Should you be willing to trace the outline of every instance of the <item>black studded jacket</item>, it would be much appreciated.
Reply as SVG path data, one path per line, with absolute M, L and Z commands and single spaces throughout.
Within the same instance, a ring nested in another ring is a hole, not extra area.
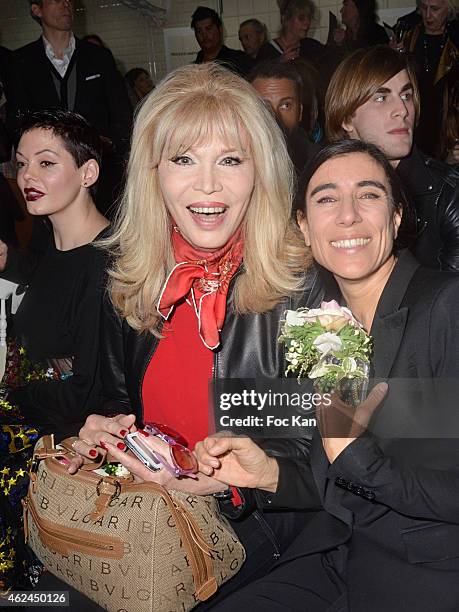
M 459 170 L 445 163 L 426 156 L 415 147 L 411 154 L 399 163 L 397 171 L 416 209 L 418 227 L 416 241 L 412 250 L 417 259 L 423 266 L 436 269 L 459 271 Z

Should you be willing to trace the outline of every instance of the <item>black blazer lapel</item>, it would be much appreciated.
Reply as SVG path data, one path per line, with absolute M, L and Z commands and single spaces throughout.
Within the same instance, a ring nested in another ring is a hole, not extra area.
M 370 333 L 374 341 L 374 354 L 372 358 L 373 374 L 375 378 L 387 378 L 395 361 L 405 329 L 409 310 L 401 305 L 408 286 L 419 265 L 412 255 L 407 251 L 402 251 L 380 298 Z
M 33 69 L 32 79 L 39 87 L 38 89 L 41 101 L 40 108 L 52 107 L 60 107 L 60 101 L 52 75 L 51 64 L 47 58 L 43 41 L 41 36 L 36 42 L 32 50 L 31 65 Z
M 396 357 L 398 353 L 405 329 L 408 313 L 408 307 L 403 307 L 395 312 L 382 317 L 376 316 L 373 323 L 371 331 L 371 335 L 374 341 L 374 354 L 372 358 L 373 374 L 375 378 L 387 378 L 389 375 Z
M 88 63 L 88 59 L 84 47 L 82 49 L 81 41 L 76 37 L 76 45 L 75 49 L 76 59 L 76 85 L 75 108 L 81 108 L 81 96 L 84 95 L 85 85 L 85 79 L 87 75 Z

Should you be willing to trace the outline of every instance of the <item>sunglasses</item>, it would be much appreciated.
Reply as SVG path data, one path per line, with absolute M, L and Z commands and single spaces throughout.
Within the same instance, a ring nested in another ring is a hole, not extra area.
M 143 431 L 162 440 L 168 444 L 170 453 L 170 463 L 156 451 L 152 451 L 157 458 L 159 463 L 167 470 L 175 476 L 187 475 L 196 473 L 198 469 L 198 464 L 195 456 L 187 447 L 187 440 L 176 431 L 164 425 L 150 422 L 145 424 Z

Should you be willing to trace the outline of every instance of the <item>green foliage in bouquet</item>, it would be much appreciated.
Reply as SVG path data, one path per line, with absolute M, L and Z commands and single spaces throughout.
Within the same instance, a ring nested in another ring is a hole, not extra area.
M 279 339 L 286 347 L 285 357 L 288 364 L 285 374 L 294 373 L 300 379 L 306 377 L 313 379 L 315 388 L 324 393 L 339 389 L 343 381 L 358 379 L 367 380 L 372 349 L 372 340 L 348 309 L 341 307 L 335 302 L 323 302 L 320 309 L 301 308 L 296 311 L 287 311 Z

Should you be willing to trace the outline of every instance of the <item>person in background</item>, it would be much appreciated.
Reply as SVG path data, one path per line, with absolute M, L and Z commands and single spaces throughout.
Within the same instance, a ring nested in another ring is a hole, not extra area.
M 33 260 L 12 249 L 3 255 L 1 277 L 29 287 L 14 318 L 12 333 L 25 348 L 31 360 L 37 362 L 48 360 L 50 368 L 55 363 L 58 374 L 64 375 L 53 382 L 34 382 L 11 391 L 8 396 L 10 401 L 19 406 L 22 414 L 31 419 L 48 433 L 54 431 L 64 438 L 68 430 L 75 430 L 91 406 L 97 403 L 99 389 L 97 380 L 99 308 L 106 257 L 103 252 L 94 248 L 92 242 L 107 231 L 108 221 L 95 207 L 94 199 L 99 172 L 101 143 L 98 134 L 80 115 L 59 109 L 30 113 L 23 121 L 22 133 L 16 152 L 18 183 L 26 202 L 29 215 L 47 219 L 51 243 L 47 251 Z
M 124 159 L 129 143 L 132 113 L 123 79 L 116 69 L 112 54 L 108 49 L 81 40 L 75 37 L 72 30 L 74 14 L 72 0 L 30 0 L 31 16 L 41 25 L 42 33 L 39 39 L 19 49 L 14 52 L 10 93 L 7 103 L 8 126 L 16 138 L 21 116 L 30 112 L 53 108 L 60 108 L 78 113 L 97 129 L 103 138 L 104 146 L 103 166 L 96 203 L 101 211 L 105 212 L 112 208 L 123 179 Z
M 443 122 L 442 129 L 442 134 L 440 156 L 447 163 L 453 165 L 459 165 L 459 74 L 456 73 L 455 84 L 451 89 L 449 96 L 450 103 L 446 110 L 446 115 Z
M 323 127 L 325 123 L 324 118 L 324 104 L 325 92 L 323 89 L 319 70 L 314 67 L 312 63 L 303 58 L 299 58 L 293 62 L 294 69 L 300 74 L 303 87 L 302 103 L 303 109 L 301 123 L 309 139 L 314 143 L 321 143 L 324 137 Z
M 421 22 L 420 5 L 422 0 L 416 0 L 416 9 L 408 13 L 401 16 L 397 21 L 397 25 L 400 25 L 402 28 L 404 33 L 412 29 Z
M 331 142 L 345 138 L 358 139 L 374 144 L 382 150 L 394 166 L 414 204 L 418 220 L 418 236 L 412 251 L 420 263 L 427 267 L 459 271 L 459 174 L 451 167 L 444 163 L 427 157 L 413 144 L 413 135 L 420 108 L 419 95 L 415 72 L 404 55 L 385 45 L 356 51 L 342 62 L 333 76 L 325 99 L 326 135 Z
M 89 35 L 85 35 L 82 39 L 83 41 L 91 43 L 97 45 L 101 47 L 106 48 L 107 46 L 98 34 L 90 34 Z
M 335 45 L 342 46 L 348 51 L 363 47 L 367 47 L 379 44 L 385 44 L 389 42 L 388 37 L 383 27 L 377 23 L 377 18 L 376 11 L 377 7 L 376 0 L 343 0 L 343 4 L 340 10 L 342 22 L 347 29 L 339 28 L 334 32 L 333 41 Z
M 259 61 L 279 58 L 283 61 L 288 61 L 293 60 L 299 57 L 303 57 L 313 63 L 319 60 L 323 51 L 323 45 L 318 41 L 307 36 L 316 12 L 316 6 L 312 0 L 287 0 L 279 4 L 281 23 L 281 29 L 278 37 L 266 43 L 260 48 L 257 58 Z
M 285 132 L 288 150 L 298 176 L 302 171 L 310 158 L 315 154 L 318 149 L 316 145 L 311 142 L 301 123 L 303 112 L 303 105 L 302 101 L 305 96 L 309 98 L 307 106 L 308 110 L 312 109 L 315 104 L 311 97 L 311 91 L 304 89 L 301 76 L 294 66 L 277 59 L 260 62 L 252 71 L 249 76 L 249 81 L 260 96 L 270 107 Z
M 16 246 L 18 242 L 15 227 L 15 223 L 23 220 L 24 216 L 18 201 L 3 173 L 3 163 L 8 168 L 8 163 L 11 159 L 12 147 L 12 141 L 5 125 L 5 108 L 9 85 L 9 76 L 11 65 L 12 52 L 4 47 L 0 47 L 0 240 L 12 245 Z
M 389 38 L 383 26 L 377 23 L 377 17 L 376 13 L 377 5 L 376 0 L 343 0 L 341 11 L 341 19 L 345 28 L 339 27 L 333 32 L 331 40 L 327 43 L 321 66 L 321 77 L 325 90 L 339 64 L 348 54 L 357 49 L 370 47 L 376 45 L 389 43 Z
M 398 46 L 400 50 L 412 53 L 416 61 L 417 70 L 421 99 L 421 112 L 418 127 L 415 136 L 416 143 L 425 154 L 436 157 L 440 156 L 440 137 L 442 130 L 442 122 L 451 104 L 451 91 L 457 79 L 452 77 L 454 73 L 457 77 L 457 67 L 459 63 L 459 22 L 457 18 L 459 10 L 457 0 L 421 0 L 419 8 L 422 16 L 422 22 L 417 24 L 404 38 L 403 42 Z
M 253 65 L 253 59 L 241 51 L 229 48 L 224 45 L 223 25 L 220 17 L 217 12 L 207 7 L 199 6 L 192 15 L 191 28 L 194 30 L 196 39 L 201 49 L 198 53 L 194 63 L 199 64 L 216 61 L 222 64 L 240 76 L 246 77 L 248 73 Z
M 128 87 L 128 92 L 133 111 L 146 95 L 148 95 L 155 87 L 150 74 L 145 68 L 133 68 L 125 74 L 124 78 Z
M 3 555 L 0 567 L 0 587 L 4 590 L 13 587 L 29 588 L 35 584 L 41 570 L 24 548 L 20 519 L 22 512 L 20 501 L 27 490 L 28 462 L 32 454 L 34 444 L 40 435 L 55 433 L 57 441 L 76 433 L 87 416 L 99 404 L 101 388 L 99 374 L 99 322 L 105 281 L 106 253 L 94 246 L 94 240 L 108 236 L 108 222 L 95 207 L 94 198 L 101 154 L 101 143 L 98 134 L 83 117 L 64 110 L 31 112 L 24 120 L 16 155 L 18 171 L 17 180 L 31 216 L 46 220 L 47 246 L 45 251 L 19 252 L 0 241 L 0 276 L 28 287 L 12 322 L 5 372 L 0 388 L 0 460 L 2 474 L 11 474 L 9 485 L 3 477 L 0 484 L 0 551 Z M 12 534 L 8 546 L 8 528 Z
M 252 18 L 244 21 L 240 24 L 239 29 L 238 36 L 245 53 L 256 61 L 258 52 L 261 46 L 267 42 L 268 38 L 266 25 L 262 23 L 257 19 Z

